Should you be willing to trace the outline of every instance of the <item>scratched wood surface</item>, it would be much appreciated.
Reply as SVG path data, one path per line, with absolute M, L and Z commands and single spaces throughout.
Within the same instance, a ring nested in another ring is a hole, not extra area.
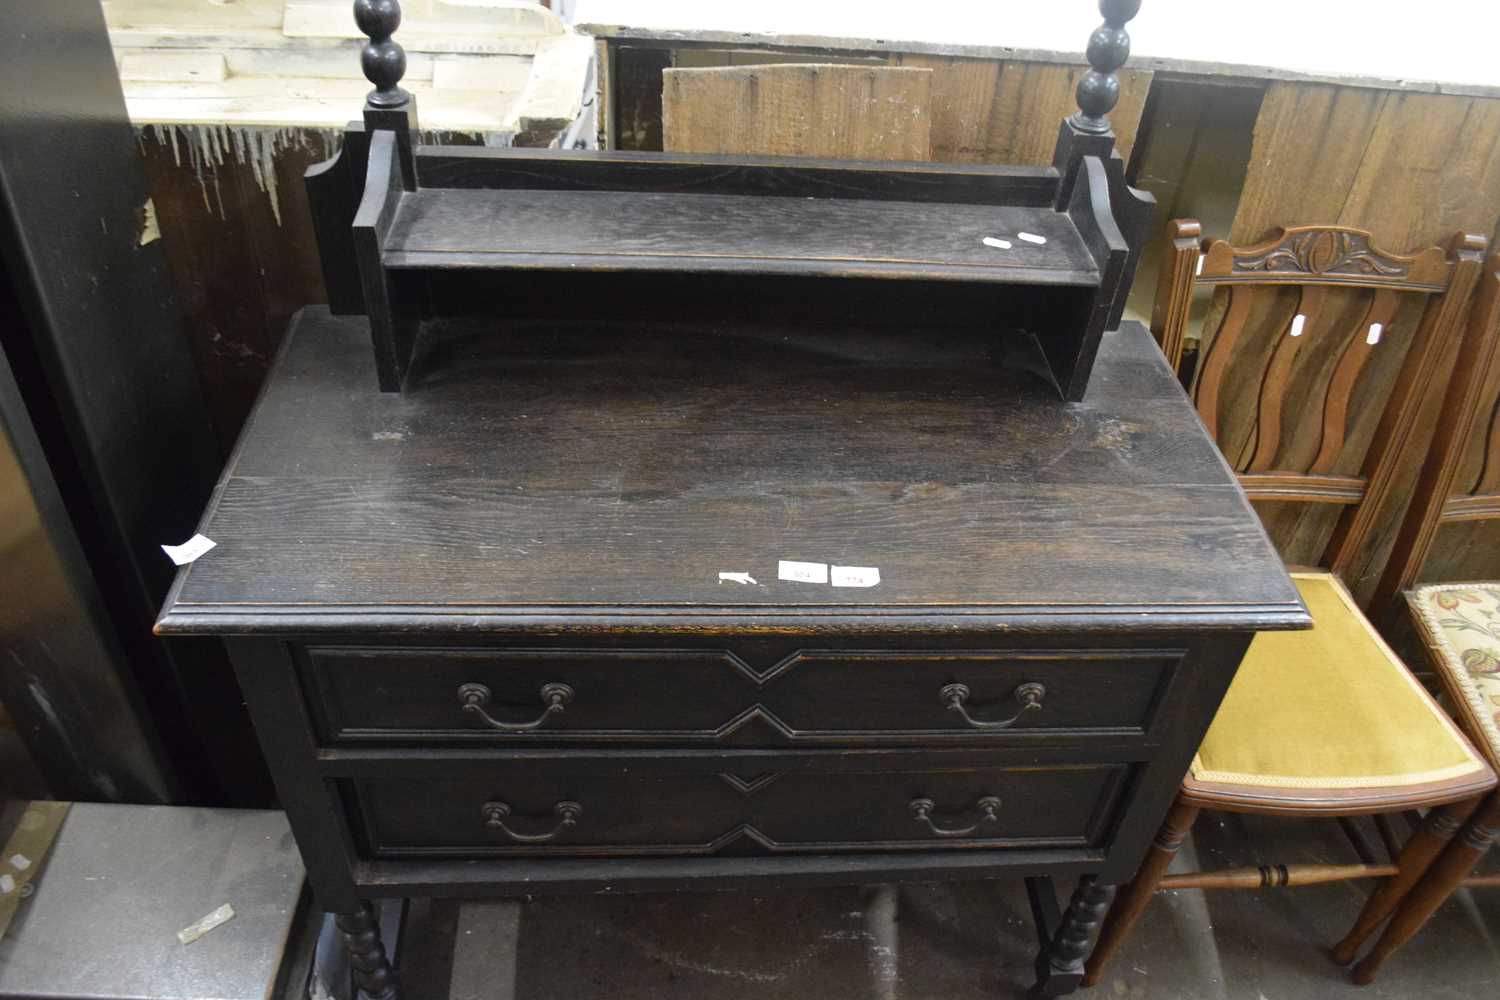
M 1500 100 L 1465 96 L 1421 94 L 1307 83 L 1273 82 L 1266 89 L 1256 123 L 1248 171 L 1229 239 L 1239 245 L 1254 243 L 1277 225 L 1340 224 L 1371 230 L 1378 245 L 1398 253 L 1446 243 L 1460 229 L 1493 236 L 1500 207 Z M 1434 424 L 1442 393 L 1433 393 L 1424 401 L 1413 443 L 1381 518 L 1347 579 L 1359 598 L 1367 599 L 1386 560 Z M 1383 397 L 1393 385 L 1411 338 L 1415 320 L 1408 308 L 1396 317 L 1357 385 L 1346 458 L 1340 459 L 1340 472 L 1356 463 L 1373 430 L 1373 417 L 1354 414 L 1377 409 L 1362 402 Z M 1273 539 L 1291 560 L 1307 561 L 1323 549 L 1337 515 L 1335 508 L 1280 509 L 1269 505 L 1263 512 Z M 1288 303 L 1251 318 L 1244 351 L 1269 351 L 1286 322 Z M 1227 404 L 1231 422 L 1226 451 L 1232 456 L 1248 437 L 1255 410 L 1252 399 Z M 1453 337 L 1439 361 L 1439 385 L 1451 370 L 1458 341 Z M 1213 330 L 1222 316 L 1224 293 L 1220 291 L 1201 329 Z M 1435 553 L 1436 572 L 1444 572 L 1441 553 Z M 1315 439 L 1319 429 L 1310 423 L 1304 431 Z M 1308 447 L 1300 436 L 1289 447 Z
M 926 69 L 828 64 L 781 64 L 714 68 L 666 69 L 663 74 L 663 148 L 669 152 L 724 154 L 791 155 L 854 159 L 922 161 L 931 160 L 931 72 Z
M 432 334 L 431 348 L 404 394 L 375 394 L 366 326 L 314 310 L 305 312 L 202 529 L 219 547 L 193 565 L 166 615 L 203 606 L 510 606 L 713 607 L 1112 606 L 1281 604 L 1295 600 L 1279 562 L 1143 327 L 1107 335 L 1087 401 L 1062 409 L 1030 342 L 946 331 L 746 331 L 570 324 L 457 325 Z M 777 581 L 781 558 L 880 568 L 879 587 L 830 589 Z M 759 585 L 720 584 L 718 571 L 748 571 Z

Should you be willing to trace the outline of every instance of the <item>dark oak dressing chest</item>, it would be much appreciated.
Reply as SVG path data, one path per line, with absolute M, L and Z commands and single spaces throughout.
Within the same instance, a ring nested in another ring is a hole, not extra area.
M 394 998 L 400 989 L 367 899 L 394 896 L 472 896 L 1028 876 L 1039 925 L 1038 990 L 1055 995 L 1075 986 L 1112 884 L 1132 876 L 1254 632 L 1310 623 L 1274 550 L 1146 330 L 1117 320 L 1144 219 L 1088 109 L 1063 126 L 1058 167 L 1035 170 L 746 162 L 412 149 L 409 109 L 380 103 L 396 81 L 380 71 L 364 128 L 352 127 L 342 157 L 310 179 L 333 305 L 300 313 L 199 529 L 218 545 L 180 573 L 157 625 L 162 634 L 224 637 L 321 906 L 339 915 L 358 983 L 369 997 Z M 949 257 L 914 259 L 876 248 L 856 264 L 839 224 L 952 218 L 967 199 L 971 219 Z M 1026 228 L 1052 248 L 1015 267 L 962 263 L 983 231 Z M 708 221 L 732 209 L 776 224 L 760 243 L 742 232 L 715 242 Z M 633 287 L 680 291 L 667 316 L 618 293 Z M 693 254 L 630 244 L 696 232 Z M 600 211 L 592 248 L 569 211 Z M 799 224 L 833 250 L 797 256 Z M 1047 878 L 1080 877 L 1061 908 Z M 361 19 L 378 51 L 395 26 Z M 1117 35 L 1134 4 L 1104 3 Z M 1090 48 L 1101 78 L 1125 58 Z M 557 211 L 565 193 L 609 194 Z

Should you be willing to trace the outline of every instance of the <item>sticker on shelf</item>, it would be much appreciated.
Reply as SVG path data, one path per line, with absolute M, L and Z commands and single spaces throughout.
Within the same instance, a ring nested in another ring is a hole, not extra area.
M 867 588 L 877 586 L 880 582 L 880 570 L 876 567 L 865 567 L 843 566 L 834 565 L 831 569 L 831 584 L 836 587 L 846 587 Z
M 738 583 L 744 585 L 758 585 L 757 582 L 751 574 L 747 572 L 718 572 L 718 579 L 719 583 L 730 582 Z
M 778 579 L 784 581 L 823 584 L 828 583 L 828 565 L 823 563 L 780 560 L 778 564 Z
M 202 534 L 196 534 L 191 538 L 180 545 L 162 545 L 161 548 L 176 565 L 182 566 L 193 562 L 211 549 L 215 547 L 216 543 Z
M 998 249 L 1007 250 L 1012 248 L 1012 242 L 995 237 L 984 237 L 981 242 L 987 246 Z
M 17 871 L 25 871 L 31 866 L 31 862 L 29 858 L 23 854 L 18 853 L 11 856 L 8 860 L 9 864 Z
M 1035 234 L 1023 232 L 1018 233 L 1018 238 L 1024 241 L 1038 245 L 1044 245 L 1047 241 L 1045 237 Z

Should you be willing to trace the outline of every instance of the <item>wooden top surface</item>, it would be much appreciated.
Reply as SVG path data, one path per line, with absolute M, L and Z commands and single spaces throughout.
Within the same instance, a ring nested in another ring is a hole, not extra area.
M 423 189 L 404 198 L 386 243 L 389 267 L 538 267 L 542 268 L 724 270 L 752 273 L 788 272 L 878 276 L 896 274 L 936 279 L 1098 285 L 1098 270 L 1076 227 L 1066 214 L 1036 207 L 689 193 L 451 189 Z M 1010 243 L 1009 249 L 983 243 L 987 237 Z
M 1061 403 L 1029 338 L 937 331 L 758 331 L 555 324 L 435 331 L 405 395 L 378 393 L 365 320 L 332 317 L 321 306 L 301 313 L 199 530 L 218 545 L 180 574 L 157 628 L 164 633 L 231 634 L 388 627 L 428 632 L 704 622 L 706 627 L 1134 629 L 1301 627 L 1307 619 L 1280 562 L 1146 331 L 1135 323 L 1106 336 L 1085 403 Z M 777 580 L 780 559 L 879 568 L 880 585 L 864 589 Z M 756 585 L 719 581 L 719 572 L 750 573 Z

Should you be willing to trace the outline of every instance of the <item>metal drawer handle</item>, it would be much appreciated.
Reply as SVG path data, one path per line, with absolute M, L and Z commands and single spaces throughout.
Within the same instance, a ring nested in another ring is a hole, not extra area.
M 574 698 L 574 691 L 569 685 L 561 683 L 547 683 L 540 688 L 540 697 L 545 706 L 542 715 L 532 721 L 523 723 L 509 723 L 496 719 L 485 711 L 491 700 L 492 692 L 486 685 L 475 683 L 465 683 L 458 688 L 458 698 L 462 710 L 476 715 L 491 728 L 504 732 L 526 732 L 541 728 L 553 715 L 561 713 Z
M 972 728 L 991 730 L 1011 728 L 1027 711 L 1042 709 L 1045 692 L 1044 684 L 1028 681 L 1018 686 L 1012 694 L 1013 699 L 1021 705 L 1020 709 L 1009 718 L 991 721 L 977 719 L 969 714 L 965 704 L 970 695 L 970 689 L 963 683 L 950 683 L 941 688 L 939 693 L 940 699 L 947 708 L 957 713 Z
M 506 802 L 492 801 L 481 805 L 481 814 L 485 827 L 500 830 L 513 841 L 523 843 L 545 843 L 553 840 L 565 831 L 574 827 L 582 811 L 581 804 L 571 801 L 559 801 L 552 810 L 559 820 L 550 832 L 535 834 L 524 834 L 511 829 L 504 820 L 511 815 L 511 808 Z
M 934 821 L 932 815 L 935 805 L 933 800 L 926 798 L 913 799 L 909 804 L 915 820 L 926 825 L 935 834 L 942 837 L 960 837 L 974 834 L 983 823 L 998 821 L 998 813 L 1002 802 L 997 796 L 984 796 L 977 801 L 974 806 L 981 814 L 973 825 L 959 829 L 938 826 Z

